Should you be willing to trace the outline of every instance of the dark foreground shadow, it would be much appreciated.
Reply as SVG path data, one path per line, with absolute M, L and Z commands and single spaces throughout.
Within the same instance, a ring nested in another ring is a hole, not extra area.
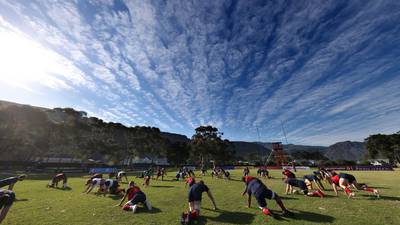
M 328 215 L 318 214 L 320 213 L 309 212 L 298 210 L 293 210 L 294 215 L 290 216 L 278 216 L 283 218 L 285 217 L 290 218 L 294 220 L 301 220 L 310 222 L 323 223 L 331 223 L 336 219 L 333 217 Z
M 202 214 L 196 222 L 198 223 L 192 223 L 195 224 L 205 224 L 209 220 L 215 222 L 225 223 L 232 224 L 251 224 L 254 218 L 254 215 L 250 213 L 240 212 L 232 212 L 224 210 L 219 209 L 215 211 L 219 213 L 220 214 L 216 217 L 203 216 Z M 202 208 L 206 210 L 212 210 L 207 208 Z
M 23 202 L 28 201 L 30 200 L 25 198 L 23 199 L 15 199 L 16 202 Z

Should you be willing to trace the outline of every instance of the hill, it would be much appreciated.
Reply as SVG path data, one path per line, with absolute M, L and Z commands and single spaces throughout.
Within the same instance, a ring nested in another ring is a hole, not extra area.
M 350 160 L 354 161 L 361 160 L 367 153 L 364 142 L 358 142 L 346 141 L 344 142 L 339 142 L 328 147 L 328 148 L 325 153 L 326 157 L 332 160 Z

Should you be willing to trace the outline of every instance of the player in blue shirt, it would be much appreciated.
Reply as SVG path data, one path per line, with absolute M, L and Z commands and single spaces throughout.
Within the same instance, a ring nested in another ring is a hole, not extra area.
M 246 193 L 248 195 L 247 206 L 249 209 L 251 206 L 251 196 L 254 196 L 256 198 L 259 207 L 265 215 L 271 215 L 271 213 L 267 207 L 266 198 L 271 200 L 275 200 L 276 202 L 282 210 L 284 215 L 292 215 L 292 213 L 286 209 L 281 199 L 278 195 L 278 194 L 272 191 L 265 186 L 262 182 L 262 181 L 257 178 L 250 176 L 246 176 L 242 179 L 244 183 L 245 181 L 246 187 L 242 195 L 243 197 Z

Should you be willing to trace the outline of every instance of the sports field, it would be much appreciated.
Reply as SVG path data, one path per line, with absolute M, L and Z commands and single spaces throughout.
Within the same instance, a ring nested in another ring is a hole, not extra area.
M 231 171 L 233 180 L 212 179 L 208 176 L 196 179 L 203 179 L 214 195 L 219 209 L 213 212 L 211 202 L 204 193 L 200 219 L 192 224 L 333 224 L 400 224 L 400 171 L 391 172 L 387 171 L 360 172 L 350 171 L 359 182 L 366 183 L 380 190 L 381 198 L 377 199 L 368 192 L 357 191 L 354 199 L 349 199 L 341 192 L 339 197 L 334 197 L 333 191 L 327 191 L 328 196 L 323 199 L 298 195 L 284 195 L 284 185 L 281 179 L 280 170 L 270 170 L 273 179 L 262 179 L 267 186 L 282 196 L 284 203 L 288 209 L 295 213 L 294 217 L 280 217 L 274 218 L 263 215 L 257 207 L 255 199 L 253 199 L 251 208 L 245 208 L 246 198 L 241 196 L 245 184 L 240 181 L 242 170 Z M 45 188 L 52 175 L 37 177 L 32 176 L 26 180 L 17 183 L 14 189 L 18 199 L 13 206 L 3 224 L 27 225 L 58 224 L 66 225 L 73 224 L 102 224 L 106 225 L 119 224 L 163 224 L 168 225 L 179 224 L 181 212 L 187 209 L 187 191 L 183 181 L 172 181 L 176 172 L 169 172 L 166 181 L 151 181 L 150 187 L 143 189 L 154 208 L 150 213 L 144 208 L 139 208 L 136 214 L 124 211 L 115 206 L 120 201 L 118 196 L 97 196 L 93 194 L 83 194 L 85 177 L 69 177 L 70 190 L 52 189 Z M 279 208 L 274 201 L 268 201 L 268 207 L 278 213 Z M 296 174 L 299 178 L 308 172 L 299 170 Z M 143 181 L 130 175 L 130 179 L 140 183 Z M 256 171 L 252 170 L 250 175 L 254 175 Z

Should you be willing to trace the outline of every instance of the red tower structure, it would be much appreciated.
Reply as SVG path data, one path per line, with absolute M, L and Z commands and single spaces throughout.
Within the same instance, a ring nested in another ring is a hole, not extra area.
M 280 166 L 285 165 L 287 165 L 288 161 L 287 157 L 284 152 L 282 143 L 280 142 L 275 142 L 273 143 L 272 144 L 272 151 L 274 158 L 276 164 Z

